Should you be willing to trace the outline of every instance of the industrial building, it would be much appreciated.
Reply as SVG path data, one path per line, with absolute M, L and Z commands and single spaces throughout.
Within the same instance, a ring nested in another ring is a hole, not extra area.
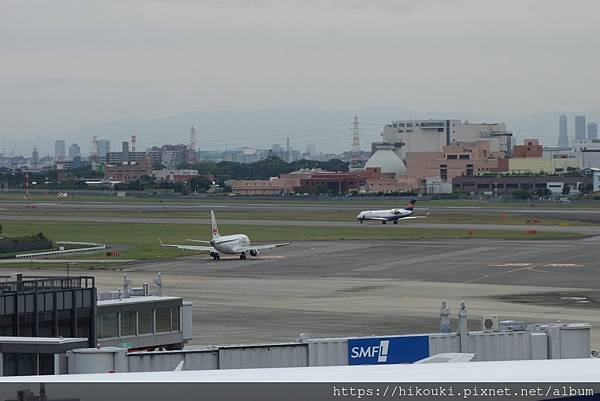
M 359 191 L 366 183 L 366 178 L 363 172 L 332 172 L 320 170 L 299 170 L 299 171 L 284 174 L 269 180 L 232 180 L 229 182 L 232 188 L 233 193 L 241 195 L 277 195 L 293 193 L 301 193 L 328 192 L 336 194 L 345 194 L 353 190 Z
M 516 191 L 524 190 L 534 194 L 539 191 L 547 190 L 551 191 L 553 195 L 562 195 L 565 187 L 567 186 L 574 192 L 592 185 L 592 178 L 577 175 L 483 175 L 481 176 L 464 176 L 456 177 L 452 180 L 453 188 L 453 192 L 475 194 L 495 195 L 510 194 Z
M 507 159 L 509 172 L 517 174 L 543 174 L 566 173 L 572 170 L 579 169 L 582 167 L 582 161 L 580 158 L 572 157 L 554 157 L 552 158 L 515 158 Z
M 382 143 L 395 146 L 400 157 L 405 160 L 407 152 L 443 152 L 444 146 L 457 142 L 471 142 L 479 140 L 486 140 L 490 142 L 490 150 L 494 152 L 503 152 L 507 155 L 511 154 L 512 140 L 512 133 L 506 130 L 505 124 L 499 123 L 475 123 L 463 122 L 457 119 L 447 120 L 431 120 L 398 120 L 385 125 L 382 135 Z M 377 148 L 379 142 L 372 145 Z
M 151 158 L 148 152 L 141 152 L 129 149 L 129 142 L 125 141 L 122 144 L 122 152 L 108 152 L 106 155 L 106 163 L 113 165 L 126 163 L 137 162 L 142 162 L 147 158 Z
M 152 175 L 158 180 L 162 182 L 185 182 L 190 180 L 193 178 L 198 177 L 198 170 L 194 169 L 163 169 L 161 170 L 153 170 Z
M 410 177 L 417 177 L 421 179 L 432 177 L 439 177 L 443 181 L 451 181 L 454 177 L 463 175 L 470 176 L 485 172 L 495 172 L 506 171 L 508 167 L 508 161 L 504 157 L 504 152 L 492 151 L 489 141 L 477 141 L 468 143 L 458 142 L 444 146 L 442 152 L 408 152 L 406 155 L 407 175 Z

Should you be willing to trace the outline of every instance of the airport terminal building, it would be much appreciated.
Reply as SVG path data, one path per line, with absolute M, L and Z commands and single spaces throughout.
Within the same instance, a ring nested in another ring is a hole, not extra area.
M 147 284 L 143 288 L 97 294 L 94 276 L 23 277 L 20 273 L 12 276 L 1 277 L 0 288 L 0 376 L 11 376 L 67 373 L 67 353 L 76 349 L 95 349 L 99 347 L 117 347 L 125 351 L 133 351 L 163 349 L 181 349 L 191 337 L 191 304 L 177 297 L 150 294 Z

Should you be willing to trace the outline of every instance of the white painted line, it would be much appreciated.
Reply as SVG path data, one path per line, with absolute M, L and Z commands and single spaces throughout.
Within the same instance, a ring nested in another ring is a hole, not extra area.
M 534 264 L 532 263 L 505 263 L 501 264 L 491 264 L 487 266 L 489 267 L 526 267 L 531 266 Z

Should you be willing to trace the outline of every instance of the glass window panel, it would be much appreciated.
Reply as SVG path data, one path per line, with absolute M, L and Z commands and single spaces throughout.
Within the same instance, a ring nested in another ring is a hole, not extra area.
M 163 307 L 159 308 L 156 308 L 156 332 L 166 332 L 171 331 L 171 308 L 167 307 Z
M 24 296 L 21 296 L 17 295 L 17 309 L 18 313 L 24 313 L 25 309 L 25 303 Z
M 179 311 L 179 307 L 175 307 L 173 308 L 172 309 L 172 315 L 171 313 L 172 320 L 171 318 L 172 322 L 171 328 L 172 326 L 172 331 L 178 331 L 180 330 L 179 323 L 180 312 Z
M 76 308 L 79 308 L 83 307 L 82 298 L 82 291 L 80 290 L 76 290 L 78 291 L 74 291 L 75 297 L 75 304 Z
M 72 296 L 72 291 L 65 291 L 64 294 L 64 309 L 70 309 L 73 307 Z
M 16 360 L 16 354 L 14 353 L 3 353 L 3 375 L 6 376 L 13 376 L 17 375 Z
M 61 310 L 64 309 L 64 296 L 63 292 L 56 292 L 56 297 L 57 309 Z
M 59 330 L 58 335 L 64 337 L 73 337 L 72 328 L 72 312 L 69 310 L 63 310 L 58 312 L 58 328 Z
M 37 294 L 37 310 L 39 311 L 43 311 L 45 310 L 44 299 L 44 294 Z
M 38 337 L 55 337 L 54 332 L 54 312 L 50 311 L 45 312 L 38 312 Z
M 136 334 L 136 311 L 121 311 L 121 336 L 132 336 Z
M 7 296 L 9 297 L 5 297 L 5 308 L 6 314 L 14 314 L 14 296 Z
M 5 310 L 4 308 L 5 304 L 4 299 L 5 301 L 5 297 L 0 296 L 0 315 L 4 315 L 5 314 Z
M 14 336 L 15 334 L 14 330 L 15 326 L 14 314 L 9 314 L 11 315 L 6 315 L 0 316 L 0 336 Z
M 101 319 L 102 321 L 101 334 L 100 338 L 113 338 L 118 336 L 118 312 L 112 312 L 101 315 Z
M 26 354 L 17 354 L 17 372 L 19 376 L 26 375 L 37 375 L 36 368 L 36 354 L 32 353 L 28 353 Z
M 34 310 L 35 294 L 27 294 L 25 299 L 26 301 L 26 305 L 25 312 L 30 313 L 32 313 Z
M 87 308 L 91 307 L 92 291 L 90 290 L 83 290 L 83 307 Z
M 85 317 L 87 318 L 78 318 L 77 323 L 77 331 L 76 336 L 79 338 L 88 338 L 89 340 L 90 332 L 90 318 Z
M 45 296 L 45 309 L 48 310 L 53 310 L 54 306 L 53 298 L 53 294 L 51 293 L 46 293 Z
M 34 317 L 33 313 L 25 313 L 19 315 L 19 337 L 33 337 L 34 333 L 33 332 L 33 325 Z
M 140 309 L 138 312 L 138 334 L 146 334 L 153 333 L 153 308 L 148 308 L 146 309 Z
M 53 375 L 54 373 L 54 354 L 39 354 L 39 365 L 38 369 L 39 371 L 38 375 Z

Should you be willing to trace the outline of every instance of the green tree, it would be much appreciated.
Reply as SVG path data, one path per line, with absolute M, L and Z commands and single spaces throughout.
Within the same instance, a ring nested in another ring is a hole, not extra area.
M 512 197 L 516 199 L 528 199 L 530 196 L 529 192 L 527 190 L 523 189 L 519 189 L 512 192 Z

